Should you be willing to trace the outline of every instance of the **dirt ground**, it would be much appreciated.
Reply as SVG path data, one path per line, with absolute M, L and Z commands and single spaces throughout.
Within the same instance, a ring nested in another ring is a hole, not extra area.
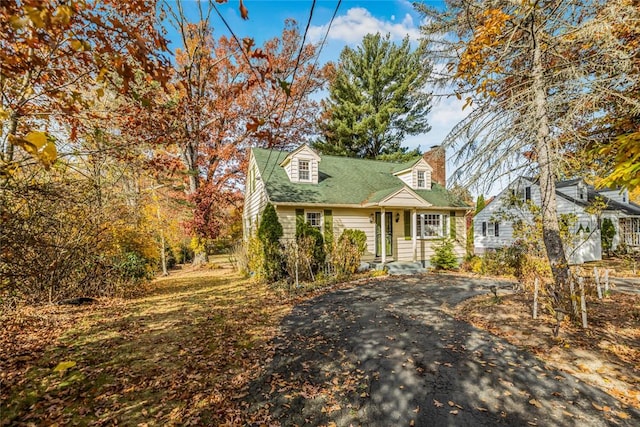
M 522 293 L 510 295 L 501 295 L 497 301 L 493 295 L 483 295 L 464 301 L 452 310 L 456 317 L 501 337 L 519 347 L 529 351 L 555 368 L 568 373 L 587 383 L 595 386 L 631 406 L 640 409 L 640 294 L 615 293 L 601 300 L 594 298 L 588 299 L 588 329 L 583 329 L 581 325 L 566 319 L 562 322 L 559 337 L 553 337 L 552 329 L 557 320 L 543 311 L 536 321 L 532 319 L 532 298 Z

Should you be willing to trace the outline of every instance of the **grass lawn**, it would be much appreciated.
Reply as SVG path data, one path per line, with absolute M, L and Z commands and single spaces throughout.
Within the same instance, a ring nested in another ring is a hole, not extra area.
M 151 291 L 144 297 L 132 300 L 107 300 L 85 307 L 57 306 L 26 308 L 1 315 L 2 329 L 0 337 L 0 425 L 113 425 L 218 425 L 225 422 L 234 424 L 240 421 L 243 412 L 238 403 L 250 378 L 258 373 L 270 353 L 268 343 L 282 317 L 289 312 L 291 304 L 261 285 L 245 280 L 228 268 L 219 264 L 218 268 L 177 274 L 155 281 Z

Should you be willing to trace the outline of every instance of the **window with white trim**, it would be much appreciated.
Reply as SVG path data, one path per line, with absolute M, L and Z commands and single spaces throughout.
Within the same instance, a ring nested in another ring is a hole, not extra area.
M 321 230 L 322 220 L 321 213 L 319 212 L 306 212 L 306 222 L 311 226 L 320 230 Z
M 426 176 L 425 171 L 420 170 L 418 171 L 417 172 L 417 188 L 426 188 Z
M 310 161 L 306 160 L 299 160 L 298 166 L 299 178 L 300 181 L 309 181 L 311 180 L 310 171 Z
M 482 222 L 482 235 L 484 236 L 495 237 L 499 237 L 499 223 L 497 222 Z
M 446 233 L 448 221 L 448 216 L 441 214 L 430 214 L 423 213 L 417 214 L 416 229 L 416 234 L 418 238 L 431 238 L 444 237 L 448 234 Z

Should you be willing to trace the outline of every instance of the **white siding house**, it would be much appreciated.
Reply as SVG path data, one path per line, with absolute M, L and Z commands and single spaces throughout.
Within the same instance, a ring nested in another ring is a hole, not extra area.
M 623 244 L 630 248 L 640 248 L 640 206 L 630 203 L 626 192 L 618 190 L 597 191 L 580 178 L 556 183 L 557 207 L 559 218 L 570 224 L 569 234 L 571 238 L 565 249 L 570 264 L 579 264 L 584 262 L 602 259 L 602 249 L 600 227 L 603 218 L 610 218 L 616 229 L 613 245 L 614 249 Z M 529 210 L 518 200 L 540 207 L 541 199 L 539 186 L 534 178 L 519 177 L 474 216 L 474 248 L 477 255 L 487 251 L 510 246 L 516 241 L 518 236 L 514 235 L 514 225 L 518 220 L 526 224 L 533 224 L 533 217 Z M 599 217 L 590 211 L 589 207 L 598 197 L 606 206 Z
M 465 215 L 471 208 L 432 179 L 433 166 L 422 157 L 402 164 L 372 160 L 320 155 L 305 144 L 288 153 L 256 148 L 251 150 L 247 175 L 243 221 L 245 238 L 255 231 L 265 205 L 269 202 L 274 205 L 284 232 L 283 240 L 295 238 L 296 221 L 304 221 L 321 230 L 326 236 L 340 236 L 345 229 L 363 230 L 367 237 L 367 251 L 363 260 L 384 263 L 392 261 L 416 261 L 428 266 L 434 247 L 450 236 L 454 239 L 454 250 L 460 259 L 465 255 L 466 241 Z M 445 165 L 436 165 L 441 171 Z

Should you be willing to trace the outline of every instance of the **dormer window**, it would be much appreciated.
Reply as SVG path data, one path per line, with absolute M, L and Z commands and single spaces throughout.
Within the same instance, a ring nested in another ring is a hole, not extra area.
M 310 181 L 310 162 L 307 160 L 299 160 L 299 180 L 302 181 Z
M 579 181 L 577 185 L 577 190 L 578 198 L 581 200 L 585 200 L 586 198 L 585 184 L 581 181 Z
M 288 155 L 279 165 L 284 168 L 288 177 L 291 182 L 318 184 L 319 180 L 319 164 L 321 160 L 320 156 L 306 144 L 303 144 Z
M 423 189 L 426 188 L 426 184 L 425 171 L 417 171 L 417 188 Z

